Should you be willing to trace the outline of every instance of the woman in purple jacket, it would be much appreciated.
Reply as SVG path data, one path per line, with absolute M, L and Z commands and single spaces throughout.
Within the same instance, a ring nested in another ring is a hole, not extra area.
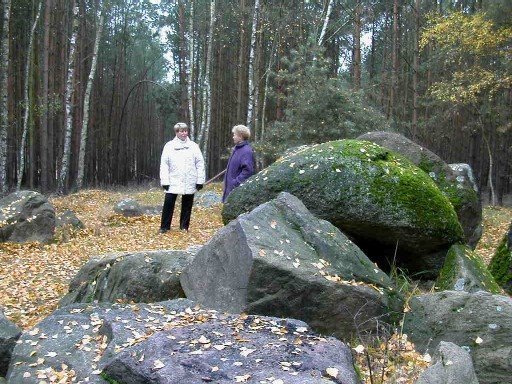
M 237 125 L 232 128 L 233 138 L 235 146 L 229 159 L 226 172 L 224 178 L 224 191 L 222 201 L 225 202 L 231 191 L 242 183 L 247 179 L 254 174 L 254 157 L 253 150 L 247 140 L 250 138 L 250 132 L 249 128 L 243 125 Z

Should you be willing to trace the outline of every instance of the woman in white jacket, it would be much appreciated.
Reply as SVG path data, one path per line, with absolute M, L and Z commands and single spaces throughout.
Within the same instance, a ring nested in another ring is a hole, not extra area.
M 174 139 L 166 143 L 162 153 L 160 167 L 160 181 L 162 186 L 166 193 L 161 220 L 160 233 L 164 233 L 170 230 L 173 213 L 177 195 L 182 195 L 182 202 L 180 220 L 180 229 L 188 231 L 195 192 L 202 189 L 205 179 L 204 159 L 198 145 L 188 138 L 188 126 L 184 123 L 178 123 L 173 127 L 176 134 Z

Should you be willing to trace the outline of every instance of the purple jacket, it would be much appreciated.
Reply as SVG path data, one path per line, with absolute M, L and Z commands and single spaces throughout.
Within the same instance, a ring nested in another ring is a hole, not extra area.
M 254 174 L 254 159 L 253 150 L 247 141 L 243 141 L 235 146 L 231 155 L 228 161 L 227 169 L 224 178 L 224 191 L 222 201 L 225 202 L 225 201 L 232 190 L 238 186 L 247 179 Z

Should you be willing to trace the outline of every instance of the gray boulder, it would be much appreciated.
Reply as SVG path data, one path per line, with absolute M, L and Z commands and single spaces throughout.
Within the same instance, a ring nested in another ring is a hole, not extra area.
M 37 192 L 31 191 L 19 191 L 8 195 L 0 200 L 0 242 L 29 242 L 33 241 L 44 242 L 48 242 L 53 238 L 55 229 L 55 212 L 53 207 L 44 196 Z
M 499 285 L 509 294 L 512 295 L 512 223 L 503 237 L 495 252 L 495 253 L 489 265 L 489 269 Z
M 512 298 L 481 291 L 473 293 L 450 291 L 444 291 L 439 293 L 422 295 L 414 297 L 410 300 L 410 311 L 405 314 L 403 331 L 416 346 L 416 350 L 422 353 L 444 341 L 455 343 L 470 353 L 479 382 L 485 384 L 509 383 L 512 370 Z
M 295 320 L 268 318 L 257 316 L 241 316 L 223 315 L 197 308 L 188 300 L 181 299 L 159 303 L 129 305 L 113 304 L 77 304 L 57 310 L 31 330 L 23 334 L 14 350 L 7 378 L 10 383 L 40 383 L 42 379 L 51 382 L 51 377 L 67 378 L 67 382 L 105 383 L 106 381 L 124 383 L 175 383 L 228 382 L 236 382 L 237 378 L 248 374 L 255 378 L 267 378 L 275 374 L 275 379 L 287 377 L 286 383 L 357 383 L 357 377 L 353 369 L 350 352 L 344 344 L 332 338 L 320 338 L 309 331 L 304 323 Z
M 127 305 L 106 303 L 92 304 L 76 304 L 57 310 L 30 330 L 23 333 L 13 351 L 7 378 L 9 383 L 40 383 L 42 379 L 51 382 L 50 377 L 59 373 L 61 378 L 65 375 L 68 380 L 62 382 L 85 382 L 106 384 L 100 375 L 105 363 L 124 349 L 144 340 L 155 332 L 181 325 L 191 323 L 194 317 L 204 312 L 191 309 L 195 304 L 188 300 L 180 299 L 153 304 L 140 304 Z
M 89 303 L 94 301 L 103 302 L 155 302 L 185 297 L 179 279 L 181 272 L 193 256 L 194 252 L 170 250 L 168 251 L 150 251 L 134 253 L 115 253 L 96 258 L 91 258 L 80 270 L 70 283 L 69 291 L 61 300 L 59 304 L 62 307 L 73 303 L 84 302 Z
M 147 383 L 162 384 L 211 382 L 222 384 L 238 382 L 263 383 L 313 384 L 322 383 L 360 383 L 353 368 L 350 350 L 339 340 L 332 338 L 320 338 L 310 332 L 306 324 L 296 320 L 280 319 L 257 316 L 246 316 L 218 315 L 216 319 L 191 327 L 182 327 L 158 333 L 143 342 L 122 352 L 106 365 L 104 372 L 105 377 L 115 382 L 130 383 Z
M 248 214 L 242 215 L 217 232 L 213 237 L 197 254 L 181 275 L 181 282 L 187 297 L 207 307 L 234 313 L 242 312 L 300 319 L 307 322 L 315 331 L 347 339 L 358 332 L 375 330 L 378 321 L 391 321 L 392 313 L 401 311 L 401 301 L 388 276 L 375 266 L 362 251 L 335 227 L 326 221 L 318 219 L 293 195 L 283 192 L 275 199 L 258 207 Z
M 431 366 L 424 371 L 416 382 L 416 384 L 478 384 L 479 382 L 476 376 L 471 358 L 467 351 L 452 343 L 443 341 L 439 343 L 434 354 Z
M 436 282 L 436 288 L 440 290 L 450 290 L 472 292 L 483 290 L 493 293 L 498 294 L 502 293 L 502 291 L 478 254 L 466 245 L 456 244 L 451 247 L 447 255 L 445 263 Z
M 482 234 L 482 208 L 471 168 L 468 164 L 447 164 L 436 154 L 401 135 L 396 133 L 380 131 L 375 131 L 361 135 L 357 139 L 370 141 L 399 153 L 404 156 L 429 175 L 439 188 L 448 198 L 454 207 L 465 234 L 466 242 L 474 249 Z
M 77 229 L 81 229 L 85 228 L 85 227 L 82 221 L 78 218 L 74 212 L 68 209 L 67 209 L 56 217 L 56 225 L 57 227 L 61 227 L 70 226 Z
M 115 205 L 114 210 L 115 213 L 122 215 L 126 217 L 134 217 L 146 215 L 157 215 L 161 213 L 161 207 L 158 207 L 142 205 L 134 199 L 127 198 L 120 201 Z
M 208 208 L 218 204 L 222 203 L 222 195 L 214 191 L 202 191 L 197 193 L 194 199 L 194 205 L 197 206 Z
M 273 198 L 281 191 L 287 191 L 298 197 L 316 216 L 329 221 L 345 233 L 373 260 L 383 267 L 389 267 L 395 261 L 403 268 L 429 276 L 436 276 L 443 263 L 447 251 L 451 245 L 463 239 L 463 232 L 453 207 L 429 176 L 402 156 L 374 143 L 356 140 L 340 140 L 303 148 L 281 159 L 249 179 L 231 193 L 223 207 L 222 217 L 225 223 Z
M 0 308 L 0 377 L 5 377 L 7 373 L 8 368 L 11 358 L 12 352 L 15 346 L 16 342 L 21 335 L 22 331 L 19 327 L 6 318 L 2 310 Z

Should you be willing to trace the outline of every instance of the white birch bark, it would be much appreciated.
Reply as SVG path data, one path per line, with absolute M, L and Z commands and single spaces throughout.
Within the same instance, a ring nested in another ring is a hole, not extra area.
M 252 23 L 251 42 L 249 60 L 248 83 L 248 102 L 247 125 L 250 128 L 252 128 L 253 117 L 255 104 L 255 84 L 257 83 L 254 78 L 255 50 L 256 52 L 256 35 L 258 27 L 260 0 L 255 0 L 254 7 Z
M 102 7 L 101 2 L 99 4 L 101 15 L 98 23 L 93 52 L 91 67 L 87 83 L 84 97 L 83 116 L 79 155 L 77 182 L 77 188 L 81 189 L 83 184 L 85 169 L 85 156 L 87 140 L 89 119 L 90 99 L 97 66 L 98 51 L 103 29 L 104 19 L 104 11 L 100 8 Z
M 327 9 L 325 16 L 323 25 L 318 41 L 318 46 L 322 46 L 323 44 L 326 32 L 333 6 L 334 0 L 329 0 L 328 6 Z
M 25 148 L 29 125 L 30 103 L 29 96 L 30 70 L 33 53 L 33 47 L 35 32 L 41 13 L 42 5 L 42 1 L 40 1 L 35 19 L 31 29 L 27 54 L 25 69 L 24 99 L 24 112 L 22 136 L 19 151 L 19 161 L 17 173 L 17 181 L 16 190 L 20 191 L 25 165 Z
M 73 5 L 72 33 L 70 41 L 68 64 L 68 70 L 65 94 L 65 128 L 64 143 L 61 167 L 58 178 L 58 193 L 64 193 L 66 188 L 66 181 L 69 171 L 69 166 L 71 150 L 71 142 L 73 117 L 72 113 L 73 109 L 72 103 L 74 86 L 75 70 L 76 41 L 78 32 L 78 12 L 79 10 L 78 3 L 74 0 Z
M 190 135 L 191 139 L 195 139 L 194 101 L 193 89 L 194 67 L 194 30 L 193 32 L 194 24 L 194 0 L 190 0 L 190 17 L 188 35 L 188 45 L 189 47 L 188 58 L 185 62 L 187 77 L 188 109 L 189 107 L 189 125 Z
M 8 92 L 7 94 L 8 80 L 7 73 L 9 65 L 9 27 L 11 4 L 11 0 L 2 0 L 3 11 L 3 33 L 1 37 L 0 66 L 0 194 L 6 193 L 8 188 L 7 179 L 7 142 L 8 120 Z
M 209 133 L 211 121 L 211 84 L 210 73 L 211 61 L 213 50 L 213 36 L 215 21 L 216 0 L 211 0 L 210 11 L 210 20 L 207 47 L 207 54 L 205 66 L 205 75 L 203 93 L 203 112 L 201 122 L 201 128 L 198 139 L 198 143 L 202 144 L 202 149 L 205 159 L 207 159 L 206 152 L 208 147 Z M 206 168 L 207 164 L 205 164 Z

